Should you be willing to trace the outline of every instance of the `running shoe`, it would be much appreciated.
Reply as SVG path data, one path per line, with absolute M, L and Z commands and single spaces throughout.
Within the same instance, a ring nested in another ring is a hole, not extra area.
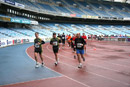
M 39 64 L 37 64 L 36 63 L 35 68 L 38 68 L 39 66 Z
M 82 65 L 80 64 L 79 63 L 78 68 L 82 68 Z
M 58 62 L 53 63 L 55 64 L 56 67 L 58 64 Z
M 44 67 L 45 63 L 42 63 L 41 66 Z

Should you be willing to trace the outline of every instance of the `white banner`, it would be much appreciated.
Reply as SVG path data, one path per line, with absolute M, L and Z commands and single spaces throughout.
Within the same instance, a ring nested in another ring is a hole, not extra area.
M 31 24 L 38 25 L 38 21 L 31 21 Z
M 22 4 L 15 2 L 15 6 L 22 8 L 24 8 L 26 7 Z
M 130 18 L 122 18 L 125 20 L 130 20 Z
M 4 47 L 8 45 L 7 44 L 6 40 L 0 40 L 0 47 Z
M 13 40 L 7 40 L 6 44 L 7 42 L 7 45 L 13 45 Z

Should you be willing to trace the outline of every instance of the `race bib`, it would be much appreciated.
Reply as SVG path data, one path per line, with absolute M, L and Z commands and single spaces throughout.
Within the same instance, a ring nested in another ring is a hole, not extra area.
M 35 48 L 39 48 L 40 47 L 36 42 L 35 47 Z
M 58 44 L 56 40 L 54 43 L 53 41 L 53 46 L 57 46 Z
M 80 48 L 82 47 L 82 43 L 77 43 L 77 47 Z
M 62 39 L 65 39 L 65 37 L 62 37 Z

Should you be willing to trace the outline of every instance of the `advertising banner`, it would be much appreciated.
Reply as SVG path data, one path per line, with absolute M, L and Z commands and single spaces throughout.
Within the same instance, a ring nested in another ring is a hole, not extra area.
M 24 8 L 26 7 L 22 4 L 15 2 L 15 6 L 17 7 Z
M 6 40 L 0 40 L 0 47 L 4 47 L 8 45 L 7 44 Z
M 76 14 L 78 15 L 75 16 L 81 18 L 81 15 Z
M 7 40 L 7 45 L 13 45 L 13 40 Z
M 11 22 L 21 23 L 21 20 L 16 18 L 11 18 Z
M 5 0 L 5 3 L 12 4 L 10 5 L 15 5 L 15 2 L 13 2 L 10 0 Z
M 27 24 L 31 24 L 30 20 L 21 20 L 21 23 Z
M 71 17 L 76 17 L 76 14 L 70 14 Z
M 0 15 L 0 21 L 10 22 L 11 19 L 7 17 L 1 17 Z
M 31 21 L 30 25 L 31 24 L 38 25 L 39 24 L 38 21 Z
M 84 18 L 87 18 L 87 15 L 83 15 L 80 17 Z
M 11 18 L 11 22 L 19 23 L 30 24 L 31 23 L 30 20 L 21 19 L 15 18 Z

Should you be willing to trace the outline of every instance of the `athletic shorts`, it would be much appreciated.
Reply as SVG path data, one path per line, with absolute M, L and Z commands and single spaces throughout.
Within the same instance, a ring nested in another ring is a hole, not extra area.
M 42 50 L 40 49 L 35 49 L 34 52 L 41 54 L 42 54 Z
M 76 49 L 76 53 L 79 54 L 84 54 L 84 49 L 80 50 L 81 49 Z
M 65 44 L 65 40 L 62 40 L 62 43 Z
M 54 53 L 58 53 L 59 47 L 53 47 L 53 51 Z

